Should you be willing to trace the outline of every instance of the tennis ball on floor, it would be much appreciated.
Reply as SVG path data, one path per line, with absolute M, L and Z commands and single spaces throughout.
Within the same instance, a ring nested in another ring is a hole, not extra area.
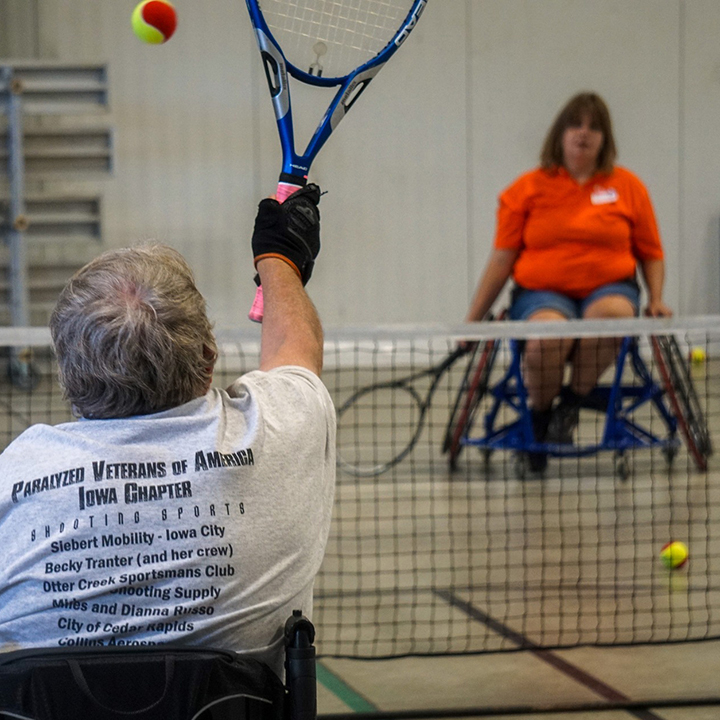
M 699 347 L 694 347 L 691 351 L 690 355 L 690 359 L 692 364 L 702 364 L 706 359 L 706 354 L 703 348 Z
M 177 26 L 177 16 L 174 6 L 166 0 L 144 0 L 135 7 L 131 20 L 133 29 L 138 38 L 149 44 L 160 44 L 166 42 L 174 33 Z
M 669 569 L 676 569 L 681 567 L 687 562 L 688 556 L 688 548 L 683 542 L 677 541 L 672 541 L 663 546 L 660 552 L 660 557 L 664 566 Z

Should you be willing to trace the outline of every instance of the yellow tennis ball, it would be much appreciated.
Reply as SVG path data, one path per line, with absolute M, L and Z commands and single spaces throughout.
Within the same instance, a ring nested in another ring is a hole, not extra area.
M 174 33 L 177 26 L 177 16 L 174 6 L 166 0 L 144 0 L 135 7 L 131 20 L 133 29 L 138 38 L 147 43 L 154 44 L 160 44 L 166 42 Z
M 691 351 L 690 359 L 693 364 L 702 364 L 706 359 L 706 354 L 704 349 L 700 347 L 694 347 Z
M 687 562 L 688 556 L 688 548 L 683 542 L 677 541 L 672 541 L 663 546 L 660 552 L 660 557 L 664 566 L 669 569 L 676 569 L 681 567 Z

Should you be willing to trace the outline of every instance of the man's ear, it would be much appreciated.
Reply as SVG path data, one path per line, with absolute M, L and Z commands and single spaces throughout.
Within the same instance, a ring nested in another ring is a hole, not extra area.
M 217 357 L 217 353 L 212 350 L 211 348 L 206 345 L 203 345 L 203 356 L 206 360 L 208 364 L 206 367 L 206 371 L 209 377 L 209 382 L 211 382 Z

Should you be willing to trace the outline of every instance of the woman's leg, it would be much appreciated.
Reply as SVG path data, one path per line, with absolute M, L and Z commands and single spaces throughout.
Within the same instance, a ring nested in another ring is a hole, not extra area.
M 574 340 L 566 338 L 526 339 L 523 361 L 523 381 L 528 392 L 534 439 L 538 442 L 545 441 L 551 417 L 551 406 L 562 385 L 565 365 Z M 560 311 L 549 309 L 542 309 L 533 313 L 527 320 L 541 322 L 568 320 Z M 529 468 L 535 472 L 543 472 L 547 464 L 547 453 L 534 453 L 528 453 Z
M 574 343 L 573 338 L 550 338 L 548 339 L 528 339 L 525 343 L 523 377 L 532 408 L 537 411 L 549 410 L 562 385 L 565 364 Z M 562 321 L 567 320 L 566 316 L 555 310 L 547 308 L 536 311 L 527 320 L 534 322 Z
M 573 358 L 573 371 L 570 387 L 573 392 L 582 397 L 591 392 L 606 369 L 615 362 L 622 338 L 581 338 Z M 634 317 L 636 313 L 636 308 L 628 298 L 622 295 L 605 295 L 592 302 L 586 307 L 583 315 L 583 319 L 617 319 Z
M 554 411 L 548 427 L 547 436 L 548 441 L 564 444 L 572 443 L 574 430 L 578 423 L 580 410 L 584 397 L 593 390 L 604 371 L 615 361 L 623 338 L 595 338 L 589 337 L 579 339 L 572 360 L 572 376 L 570 386 L 563 390 L 560 402 Z M 636 307 L 628 297 L 620 294 L 607 294 L 590 301 L 583 310 L 583 319 L 606 319 L 635 317 Z
M 565 365 L 574 341 L 570 339 L 528 339 L 525 343 L 523 355 L 523 381 L 528 393 L 534 441 L 541 442 L 545 440 L 550 419 L 552 404 L 562 385 Z M 570 317 L 578 317 L 580 309 L 577 303 L 571 299 L 554 292 L 523 290 L 515 293 L 510 311 L 511 319 L 538 322 L 566 321 Z M 528 452 L 529 469 L 541 473 L 547 465 L 547 454 L 542 452 Z

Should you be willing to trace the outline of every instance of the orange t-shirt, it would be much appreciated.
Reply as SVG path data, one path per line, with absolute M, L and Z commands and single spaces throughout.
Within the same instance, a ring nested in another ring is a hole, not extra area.
M 581 186 L 564 168 L 550 171 L 539 169 L 524 174 L 502 193 L 499 200 L 495 248 L 521 250 L 512 271 L 515 281 L 523 287 L 536 290 L 550 290 L 577 298 L 584 298 L 600 286 L 634 277 L 637 260 L 663 259 L 663 252 L 654 213 L 648 192 L 640 179 L 624 168 L 616 167 L 610 174 L 598 173 Z

